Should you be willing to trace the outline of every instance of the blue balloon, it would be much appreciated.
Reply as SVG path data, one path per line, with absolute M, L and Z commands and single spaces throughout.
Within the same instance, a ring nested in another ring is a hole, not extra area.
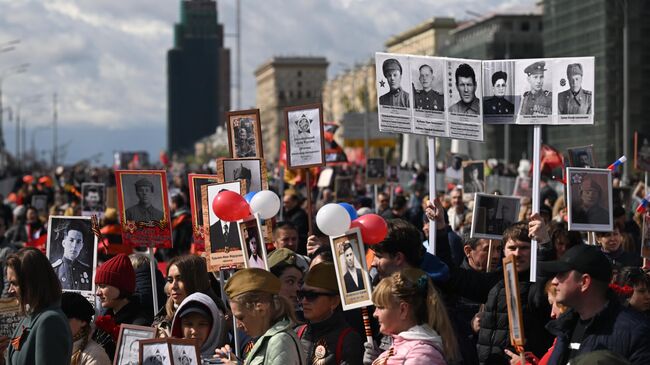
M 257 192 L 248 192 L 244 197 L 247 202 L 250 203 L 253 197 Z
M 345 208 L 349 215 L 352 221 L 358 218 L 358 215 L 355 209 L 351 204 L 347 203 L 337 203 L 340 205 Z

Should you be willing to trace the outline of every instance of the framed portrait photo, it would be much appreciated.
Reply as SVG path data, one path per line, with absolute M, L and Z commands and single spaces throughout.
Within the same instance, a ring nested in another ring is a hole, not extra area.
M 287 164 L 289 169 L 312 167 L 325 165 L 324 126 L 323 127 L 322 104 L 308 104 L 284 109 L 287 156 Z
M 47 196 L 42 194 L 36 194 L 38 195 L 33 195 L 31 200 L 31 204 L 37 211 L 39 216 L 46 216 L 47 214 L 47 206 L 48 208 L 47 200 Z
M 532 197 L 532 178 L 525 176 L 517 176 L 515 180 L 515 185 L 513 191 L 513 196 L 522 197 Z
M 387 181 L 393 183 L 398 183 L 399 181 L 399 172 L 400 170 L 399 165 L 388 165 L 387 168 Z
M 267 257 L 266 246 L 264 243 L 262 231 L 262 227 L 260 223 L 259 217 L 256 213 L 243 220 L 238 220 L 238 225 L 240 241 L 245 260 L 244 263 L 246 268 L 258 268 L 266 270 L 269 270 Z
M 222 158 L 217 160 L 217 175 L 221 182 L 231 182 L 241 180 L 245 182 L 247 192 L 256 192 L 268 189 L 268 182 L 266 165 L 263 158 L 242 158 L 236 159 Z
M 343 235 L 330 238 L 331 247 L 335 266 L 343 310 L 348 310 L 362 307 L 372 305 L 371 294 L 371 284 L 365 258 L 365 252 L 359 228 L 353 228 Z
M 573 147 L 567 149 L 569 160 L 569 165 L 572 167 L 587 168 L 591 168 L 596 167 L 596 163 L 594 154 L 593 149 L 593 145 L 586 145 L 588 146 Z
M 645 258 L 650 259 L 650 213 L 646 212 L 643 216 L 642 238 L 641 257 Z
M 135 365 L 139 364 L 140 344 L 138 343 L 142 340 L 146 340 L 153 339 L 155 336 L 156 328 L 126 324 L 121 324 L 120 327 L 113 365 Z
M 81 203 L 82 207 L 82 216 L 90 216 L 97 215 L 98 218 L 102 218 L 106 209 L 106 185 L 102 183 L 82 183 L 81 188 L 82 199 Z
M 650 135 L 645 133 L 635 132 L 634 141 L 634 165 L 636 169 L 648 172 L 650 169 Z
M 150 339 L 146 340 L 140 340 L 139 343 L 140 348 L 139 353 L 140 364 L 145 365 L 173 365 L 170 347 L 167 339 Z
M 613 205 L 612 182 L 611 170 L 605 169 L 601 169 L 579 168 L 568 167 L 566 175 L 567 177 L 567 194 L 568 228 L 572 231 L 605 232 L 611 232 L 613 228 Z
M 485 168 L 485 161 L 463 161 L 463 192 L 468 194 L 477 193 L 481 193 L 485 192 L 485 176 L 484 172 Z
M 523 322 L 522 309 L 520 299 L 519 282 L 517 274 L 516 261 L 513 255 L 511 255 L 503 259 L 504 280 L 506 292 L 506 297 L 508 316 L 510 333 L 511 345 L 524 346 L 525 340 Z
M 263 158 L 262 136 L 260 117 L 260 113 L 259 109 L 252 109 L 250 110 L 234 111 L 226 113 L 230 156 L 232 158 L 245 158 L 250 157 Z
M 471 237 L 501 240 L 503 237 L 503 231 L 518 220 L 518 216 L 520 208 L 520 198 L 518 197 L 493 195 L 476 193 L 474 198 L 475 204 L 472 218 Z
M 94 275 L 97 264 L 97 239 L 92 230 L 91 217 L 55 216 L 50 216 L 48 223 L 48 233 L 46 249 L 46 254 L 59 280 L 64 291 L 73 291 L 89 293 L 95 293 Z
M 169 345 L 172 361 L 172 365 L 201 365 L 200 356 L 200 347 L 197 340 L 193 339 L 184 339 L 168 338 L 167 341 Z
M 208 223 L 209 227 L 206 231 L 206 253 L 208 253 L 208 270 L 212 272 L 224 269 L 237 269 L 244 268 L 244 257 L 241 248 L 238 225 L 236 221 L 230 222 L 222 221 L 217 217 L 212 208 L 212 203 L 219 193 L 223 190 L 227 190 L 235 192 L 243 196 L 246 192 L 245 183 L 241 180 L 235 182 L 231 182 L 214 184 L 209 184 L 201 186 L 203 201 L 203 221 Z
M 335 179 L 335 190 L 336 200 L 339 202 L 348 202 L 354 200 L 353 183 L 353 177 L 349 176 L 336 176 Z
M 201 245 L 205 244 L 205 229 L 210 226 L 204 224 L 203 215 L 203 211 L 201 187 L 208 184 L 220 183 L 217 175 L 200 174 L 189 173 L 188 176 L 190 200 L 190 206 L 192 218 L 193 232 L 194 243 Z
M 386 179 L 386 173 L 385 160 L 382 158 L 367 158 L 366 175 L 366 182 L 369 184 L 381 184 L 385 183 Z

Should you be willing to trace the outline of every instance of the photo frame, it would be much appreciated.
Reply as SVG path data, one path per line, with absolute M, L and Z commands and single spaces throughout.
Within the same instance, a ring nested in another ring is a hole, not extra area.
M 399 181 L 399 175 L 400 169 L 399 165 L 388 165 L 387 168 L 387 181 L 393 183 L 398 183 Z
M 169 208 L 169 200 L 167 186 L 167 176 L 165 170 L 116 170 L 115 174 L 118 191 L 118 210 L 122 227 L 123 244 L 141 247 L 170 248 L 172 244 L 171 239 L 171 226 Z
M 22 320 L 25 316 L 22 313 L 21 307 L 18 299 L 14 298 L 0 298 L 0 336 L 5 336 L 11 338 L 15 329 L 16 329 Z
M 337 281 L 339 288 L 343 310 L 349 310 L 372 305 L 371 283 L 365 258 L 365 252 L 363 242 L 359 228 L 352 228 L 344 234 L 340 236 L 330 237 L 330 241 L 337 277 Z
M 209 229 L 209 225 L 204 225 L 203 216 L 203 209 L 201 189 L 203 185 L 218 183 L 219 180 L 217 175 L 203 174 L 198 174 L 190 173 L 188 176 L 188 182 L 190 198 L 190 205 L 192 220 L 194 244 L 205 245 L 206 229 Z
M 648 172 L 650 169 L 650 135 L 636 131 L 634 137 L 634 165 L 636 169 Z
M 354 195 L 352 189 L 353 181 L 353 177 L 349 176 L 335 176 L 335 194 L 337 202 L 349 202 L 354 199 Z
M 317 187 L 322 188 L 329 188 L 332 184 L 334 176 L 334 169 L 330 167 L 328 167 L 321 170 L 317 183 Z
M 201 365 L 200 350 L 200 346 L 197 340 L 192 339 L 188 339 L 166 338 L 169 345 L 170 353 L 172 360 L 172 365 Z
M 106 184 L 100 183 L 82 183 L 81 188 L 81 194 L 82 198 L 81 202 L 82 210 L 82 216 L 91 216 L 96 215 L 99 219 L 103 218 L 107 206 L 106 193 Z
M 139 360 L 141 365 L 173 365 L 170 347 L 168 339 L 164 338 L 165 339 L 157 339 L 139 340 Z
M 532 179 L 527 176 L 516 176 L 515 183 L 513 191 L 513 196 L 522 197 L 532 197 Z
M 324 166 L 325 162 L 324 125 L 323 121 L 322 104 L 316 103 L 284 108 L 285 124 L 285 131 L 287 155 L 287 166 L 291 169 Z
M 241 180 L 233 182 L 202 185 L 203 222 L 208 222 L 205 241 L 205 248 L 208 255 L 208 271 L 215 272 L 222 270 L 235 269 L 239 269 L 244 267 L 244 258 L 241 246 L 237 222 L 222 222 L 211 209 L 212 202 L 217 195 L 221 190 L 229 190 L 237 193 L 243 196 L 246 192 L 245 183 Z
M 248 110 L 232 111 L 226 113 L 229 151 L 231 158 L 263 158 L 263 146 L 260 113 L 259 109 L 250 109 Z
M 643 214 L 642 234 L 641 257 L 648 259 L 650 259 L 650 213 Z
M 120 326 L 113 364 L 114 365 L 132 365 L 139 364 L 140 358 L 140 350 L 139 341 L 153 339 L 156 334 L 156 329 L 152 327 L 139 326 L 128 324 L 121 324 Z
M 509 329 L 511 344 L 514 346 L 524 346 L 525 340 L 522 310 L 520 296 L 519 282 L 517 272 L 516 261 L 513 255 L 511 255 L 503 259 L 504 282 L 506 291 L 506 297 L 509 325 Z
M 474 209 L 472 219 L 471 233 L 470 238 L 480 238 L 500 240 L 503 238 L 503 231 L 512 224 L 518 221 L 518 216 L 520 208 L 520 197 L 504 196 L 476 193 L 474 197 Z
M 613 201 L 612 178 L 611 171 L 607 169 L 580 168 L 568 167 L 566 171 L 567 181 L 567 197 L 568 227 L 570 231 L 605 232 L 611 232 L 613 228 Z
M 380 185 L 386 183 L 386 169 L 385 162 L 384 158 L 368 158 L 366 162 L 367 162 L 366 171 L 366 182 L 369 184 L 373 184 Z
M 263 190 L 268 190 L 268 178 L 266 165 L 263 158 L 221 158 L 217 160 L 217 176 L 219 182 L 230 182 L 240 180 L 244 180 L 246 185 L 246 192 L 255 192 Z
M 64 291 L 70 291 L 93 294 L 95 290 L 95 269 L 97 265 L 97 250 L 98 238 L 93 232 L 91 218 L 75 216 L 50 216 L 48 222 L 48 233 L 46 247 L 46 254 L 59 280 Z
M 262 233 L 262 227 L 260 223 L 259 215 L 255 214 L 237 222 L 238 225 L 241 247 L 244 254 L 244 264 L 246 268 L 259 268 L 269 271 L 266 247 Z
M 35 194 L 37 195 L 32 195 L 31 204 L 37 211 L 39 216 L 43 217 L 48 215 L 47 214 L 48 211 L 47 206 L 48 208 L 47 199 L 47 195 L 41 194 Z
M 464 161 L 462 165 L 463 167 L 463 192 L 468 194 L 477 193 L 485 193 L 485 161 Z
M 597 166 L 593 149 L 593 143 L 592 145 L 573 147 L 567 149 L 569 160 L 569 167 L 590 168 L 594 168 Z

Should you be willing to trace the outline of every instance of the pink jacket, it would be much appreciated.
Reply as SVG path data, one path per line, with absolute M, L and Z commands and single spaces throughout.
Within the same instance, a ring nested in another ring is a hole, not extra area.
M 442 339 L 435 330 L 431 329 L 428 325 L 420 325 L 412 327 L 408 330 L 393 336 L 393 345 L 389 350 L 382 353 L 373 363 L 373 365 L 447 365 L 442 352 Z

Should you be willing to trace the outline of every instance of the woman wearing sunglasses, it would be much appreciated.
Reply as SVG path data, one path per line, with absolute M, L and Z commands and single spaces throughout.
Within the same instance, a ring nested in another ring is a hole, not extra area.
M 357 364 L 361 365 L 363 356 L 363 341 L 359 334 L 355 332 L 345 320 L 341 308 L 335 269 L 333 263 L 325 261 L 313 266 L 307 274 L 303 288 L 298 291 L 307 324 L 297 327 L 297 334 L 307 355 L 308 363 L 316 365 L 345 364 L 352 365 Z
M 404 364 L 415 365 L 445 365 L 459 358 L 457 343 L 449 317 L 440 296 L 434 288 L 426 273 L 418 269 L 403 269 L 383 279 L 374 290 L 372 298 L 376 308 L 374 314 L 380 325 L 380 332 L 393 338 L 393 344 L 390 349 L 382 353 L 373 363 L 380 365 Z

